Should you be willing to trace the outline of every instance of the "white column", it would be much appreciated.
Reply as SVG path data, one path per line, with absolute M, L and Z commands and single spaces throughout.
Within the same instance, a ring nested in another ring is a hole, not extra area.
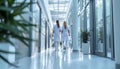
M 73 32 L 73 38 L 72 36 L 73 40 L 73 50 L 79 50 L 80 47 L 78 45 L 78 1 L 77 0 L 73 0 L 72 4 L 73 2 L 73 9 L 72 18 L 73 22 L 72 20 L 73 24 L 73 28 L 72 26 Z
M 114 35 L 115 49 L 115 57 L 116 65 L 116 69 L 120 69 L 120 6 L 119 8 L 120 4 L 120 0 L 113 0 L 113 19 L 114 23 L 113 21 L 114 25 Z

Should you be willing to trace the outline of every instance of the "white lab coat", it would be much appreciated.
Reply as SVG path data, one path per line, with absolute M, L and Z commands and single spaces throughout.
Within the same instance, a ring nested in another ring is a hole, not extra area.
M 53 29 L 54 33 L 54 41 L 60 41 L 60 36 L 61 30 L 60 26 L 58 29 L 57 25 L 54 25 Z
M 68 41 L 69 39 L 69 35 L 68 30 L 69 32 L 68 26 L 65 30 L 64 25 L 62 28 L 62 41 Z
M 59 47 L 58 49 L 60 42 L 60 38 L 61 28 L 59 27 L 58 29 L 57 25 L 54 25 L 53 29 L 54 33 L 54 42 L 55 50 L 59 50 Z
M 63 25 L 62 30 L 62 39 L 63 47 L 69 47 L 69 31 L 68 33 L 69 30 L 67 26 L 66 30 Z

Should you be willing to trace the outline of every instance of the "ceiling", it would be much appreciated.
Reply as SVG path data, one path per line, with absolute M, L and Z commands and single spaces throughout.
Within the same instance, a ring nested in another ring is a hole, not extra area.
M 49 0 L 49 7 L 52 17 L 52 21 L 55 22 L 56 20 L 63 21 L 65 20 L 65 17 L 69 6 L 70 0 Z

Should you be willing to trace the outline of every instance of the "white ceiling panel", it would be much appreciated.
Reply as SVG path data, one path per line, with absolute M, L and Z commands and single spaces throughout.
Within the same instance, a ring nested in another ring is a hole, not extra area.
M 65 20 L 65 16 L 69 6 L 69 1 L 71 0 L 49 0 L 49 5 L 51 6 L 49 6 L 51 13 L 53 21 L 57 20 L 55 19 L 61 20 Z

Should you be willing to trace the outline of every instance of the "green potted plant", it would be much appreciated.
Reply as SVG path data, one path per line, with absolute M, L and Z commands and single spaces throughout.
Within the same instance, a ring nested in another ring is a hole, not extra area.
M 88 41 L 89 39 L 89 33 L 86 31 L 82 31 L 81 34 L 82 47 L 83 54 L 89 54 L 89 45 L 90 45 Z
M 13 41 L 10 39 L 12 38 L 16 39 L 20 41 L 25 44 L 25 45 L 29 47 L 29 41 L 32 41 L 32 39 L 30 39 L 28 35 L 30 34 L 30 28 L 34 26 L 37 26 L 33 24 L 26 20 L 22 15 L 27 13 L 27 12 L 23 10 L 30 5 L 30 3 L 26 3 L 26 0 L 25 0 L 22 2 L 18 4 L 15 3 L 16 0 L 0 0 L 0 42 L 4 42 L 9 43 L 13 46 L 15 45 Z M 1 52 L 3 54 L 14 54 L 17 52 L 11 52 L 7 50 L 4 50 L 0 49 L 0 59 L 4 60 L 6 62 L 11 65 L 14 65 L 8 61 L 2 54 L 1 56 Z M 16 18 L 19 17 L 19 19 Z
M 82 41 L 83 43 L 87 43 L 89 38 L 89 33 L 86 31 L 82 31 L 81 34 Z

